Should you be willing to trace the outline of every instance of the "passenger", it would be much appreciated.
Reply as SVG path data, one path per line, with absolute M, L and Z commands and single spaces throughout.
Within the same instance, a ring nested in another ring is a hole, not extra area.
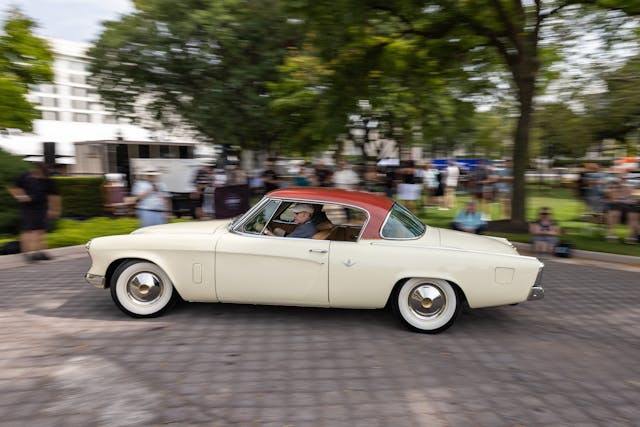
M 295 229 L 290 234 L 285 234 L 283 229 L 276 228 L 273 232 L 267 228 L 265 228 L 264 233 L 270 236 L 305 238 L 311 238 L 318 231 L 316 226 L 312 220 L 312 218 L 314 211 L 313 207 L 309 204 L 301 203 L 303 204 L 297 204 L 291 209 L 294 214 L 294 220 L 297 225 Z

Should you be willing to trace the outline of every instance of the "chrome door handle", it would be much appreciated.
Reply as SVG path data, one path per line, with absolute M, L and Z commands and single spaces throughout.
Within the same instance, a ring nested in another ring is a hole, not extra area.
M 310 249 L 309 252 L 314 253 L 327 253 L 328 251 L 329 250 L 321 249 Z

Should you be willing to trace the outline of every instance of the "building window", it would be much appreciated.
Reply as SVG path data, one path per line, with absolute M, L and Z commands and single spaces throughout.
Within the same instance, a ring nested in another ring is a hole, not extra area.
M 75 109 L 79 109 L 84 110 L 88 109 L 88 102 L 83 100 L 72 100 L 72 108 Z
M 72 87 L 71 90 L 71 95 L 74 96 L 82 97 L 86 97 L 88 96 L 88 92 L 86 88 Z
M 75 71 L 85 71 L 86 69 L 87 64 L 83 62 L 75 61 L 69 61 L 69 68 Z
M 74 113 L 73 116 L 73 121 L 80 122 L 88 122 L 90 121 L 90 117 L 89 114 L 83 113 Z
M 104 115 L 103 118 L 103 123 L 108 124 L 116 124 L 117 122 L 116 117 L 113 115 Z
M 70 74 L 69 77 L 69 81 L 73 82 L 71 83 L 86 84 L 86 79 L 84 75 Z
M 44 120 L 59 120 L 59 117 L 58 112 L 52 111 L 42 111 L 41 118 Z
M 58 102 L 57 98 L 47 97 L 40 97 L 40 105 L 47 107 L 56 107 L 58 106 Z
M 150 158 L 150 146 L 145 144 L 146 145 L 139 145 L 139 158 Z
M 192 155 L 190 155 L 191 149 L 191 147 L 187 146 L 179 146 L 179 158 L 184 159 L 192 158 Z
M 36 85 L 33 89 L 33 91 L 39 91 L 43 93 L 53 94 L 57 94 L 57 89 L 55 85 L 49 84 L 41 84 L 40 86 Z
M 159 147 L 160 151 L 160 156 L 161 158 L 165 158 L 170 157 L 170 147 L 166 145 L 162 145 Z

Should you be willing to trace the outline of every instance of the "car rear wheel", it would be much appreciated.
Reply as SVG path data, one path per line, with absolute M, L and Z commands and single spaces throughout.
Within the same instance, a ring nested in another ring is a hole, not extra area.
M 454 286 L 442 279 L 424 278 L 412 278 L 399 285 L 394 295 L 393 304 L 395 311 L 408 328 L 414 331 L 433 334 L 441 332 L 452 325 L 460 313 L 462 305 L 460 296 Z
M 163 270 L 155 264 L 143 261 L 127 261 L 119 266 L 112 276 L 110 289 L 112 298 L 117 306 L 125 313 L 135 318 L 154 317 L 159 316 L 174 305 L 177 299 L 177 294 L 169 278 Z

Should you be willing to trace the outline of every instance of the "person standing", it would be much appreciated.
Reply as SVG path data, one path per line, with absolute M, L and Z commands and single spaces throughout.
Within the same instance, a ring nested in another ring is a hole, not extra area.
M 136 197 L 136 214 L 140 222 L 140 226 L 143 227 L 167 223 L 170 206 L 170 201 L 169 194 L 164 184 L 158 181 L 159 172 L 152 168 L 148 168 L 143 173 L 143 178 L 134 183 L 132 190 L 132 195 Z
M 425 200 L 424 207 L 435 206 L 439 206 L 441 203 L 439 199 L 436 194 L 440 181 L 439 177 L 440 172 L 432 163 L 428 163 L 424 172 L 424 176 L 423 183 L 425 194 Z
M 511 218 L 511 207 L 512 191 L 513 173 L 512 169 L 513 165 L 511 160 L 506 160 L 504 168 L 496 172 L 497 180 L 495 185 L 497 194 L 502 212 L 504 218 Z
M 323 187 L 328 187 L 331 185 L 332 171 L 329 169 L 324 161 L 320 161 L 316 167 L 315 172 L 316 181 L 318 186 Z
M 446 188 L 445 191 L 444 200 L 445 208 L 450 209 L 455 208 L 456 202 L 456 193 L 460 172 L 459 168 L 454 160 L 449 160 L 448 165 L 446 171 L 445 184 Z
M 398 171 L 400 179 L 397 187 L 398 191 L 398 197 L 408 209 L 415 214 L 417 209 L 417 203 L 420 199 L 421 195 L 422 184 L 417 182 L 416 172 L 413 161 L 410 160 L 403 163 L 403 167 Z
M 274 169 L 273 163 L 270 160 L 265 163 L 265 169 L 261 174 L 264 190 L 264 195 L 280 187 L 280 179 Z
M 57 218 L 61 211 L 61 199 L 54 182 L 49 176 L 47 168 L 42 164 L 38 164 L 20 176 L 13 187 L 9 187 L 9 191 L 20 204 L 22 227 L 20 237 L 21 251 L 29 262 L 52 259 L 49 255 L 42 251 L 47 249 L 46 231 L 47 227 L 47 220 Z
M 354 190 L 358 188 L 360 180 L 356 172 L 352 168 L 350 164 L 343 160 L 338 163 L 337 169 L 334 173 L 332 179 L 335 187 L 341 189 Z

